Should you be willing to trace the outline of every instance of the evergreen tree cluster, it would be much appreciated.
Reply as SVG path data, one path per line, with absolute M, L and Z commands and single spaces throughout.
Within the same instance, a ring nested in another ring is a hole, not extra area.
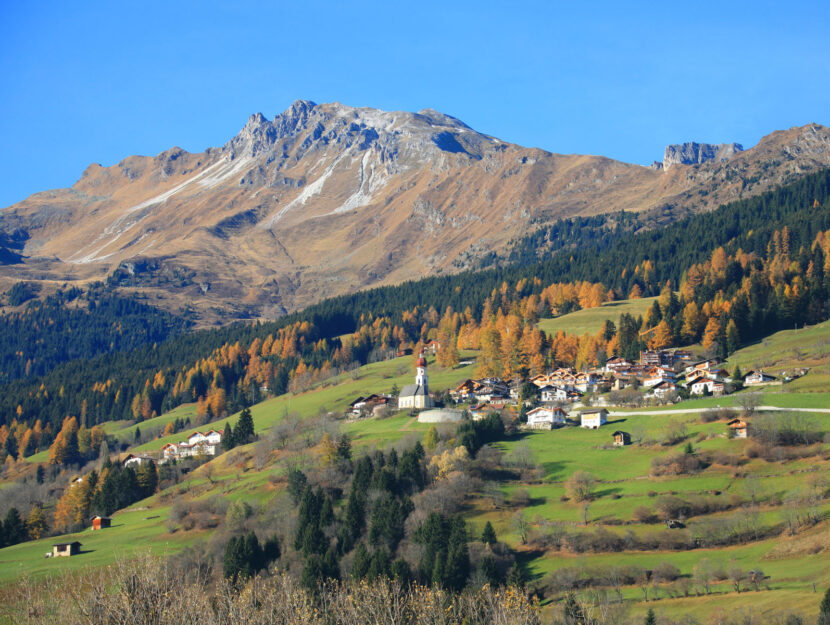
M 246 579 L 267 568 L 270 563 L 278 559 L 281 553 L 278 540 L 275 535 L 270 537 L 261 545 L 255 533 L 251 531 L 244 535 L 232 536 L 226 545 L 223 560 L 223 576 L 234 581 L 240 581 Z
M 235 427 L 231 428 L 230 424 L 226 423 L 223 433 L 222 444 L 224 450 L 227 451 L 237 446 L 244 445 L 256 440 L 252 415 L 250 408 L 245 407 L 242 411 Z

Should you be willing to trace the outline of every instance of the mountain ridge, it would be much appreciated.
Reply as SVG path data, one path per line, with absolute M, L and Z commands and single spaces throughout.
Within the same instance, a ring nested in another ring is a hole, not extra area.
M 662 172 L 600 156 L 563 155 L 515 145 L 478 132 L 454 117 L 429 109 L 411 113 L 299 100 L 271 120 L 256 112 L 225 145 L 193 154 L 175 146 L 155 156 L 129 156 L 109 168 L 92 163 L 71 188 L 40 192 L 0 212 L 0 233 L 24 232 L 23 261 L 0 269 L 0 286 L 19 280 L 54 282 L 104 280 L 124 290 L 151 295 L 173 311 L 189 306 L 206 320 L 256 316 L 273 317 L 331 295 L 420 276 L 465 269 L 492 250 L 502 252 L 518 234 L 556 219 L 626 210 L 680 216 L 762 191 L 830 164 L 830 130 L 817 124 L 771 133 L 755 146 L 723 161 L 672 167 Z

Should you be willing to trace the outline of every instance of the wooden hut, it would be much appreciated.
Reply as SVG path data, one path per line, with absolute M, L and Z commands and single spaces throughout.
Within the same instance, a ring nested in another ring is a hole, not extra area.
M 81 543 L 77 541 L 74 541 L 69 543 L 62 543 L 53 545 L 52 557 L 67 557 L 79 554 L 80 552 Z
M 98 515 L 92 519 L 92 530 L 98 530 L 111 527 L 111 518 Z

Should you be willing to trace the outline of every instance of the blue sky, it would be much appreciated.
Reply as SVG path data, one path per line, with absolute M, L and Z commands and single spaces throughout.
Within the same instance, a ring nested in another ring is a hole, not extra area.
M 563 153 L 592 153 L 643 164 L 661 158 L 665 144 L 689 140 L 753 144 L 772 130 L 813 122 L 830 124 L 830 2 L 719 2 L 715 3 L 555 2 L 237 2 L 146 1 L 136 2 L 0 2 L 0 206 L 9 205 L 36 191 L 71 185 L 92 161 L 110 166 L 130 154 L 155 154 L 175 144 L 193 152 L 222 144 L 238 131 L 251 113 L 259 111 L 271 118 L 299 98 L 399 110 L 438 109 L 503 140 Z

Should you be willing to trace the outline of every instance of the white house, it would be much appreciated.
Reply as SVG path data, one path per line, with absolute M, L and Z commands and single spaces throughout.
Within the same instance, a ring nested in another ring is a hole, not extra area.
M 744 384 L 747 386 L 767 384 L 776 381 L 776 377 L 765 373 L 761 370 L 748 372 L 744 379 Z
M 663 399 L 667 396 L 676 391 L 676 385 L 673 381 L 665 380 L 652 387 L 652 391 L 655 396 L 661 399 Z
M 141 464 L 143 464 L 155 461 L 151 456 L 145 455 L 139 455 L 129 454 L 123 461 L 123 467 L 133 467 L 133 469 L 137 469 Z
M 213 430 L 204 432 L 197 431 L 191 434 L 186 441 L 177 444 L 169 443 L 162 447 L 162 455 L 165 460 L 173 458 L 182 458 L 200 455 L 205 455 L 212 456 L 217 454 L 220 450 L 223 432 Z
M 565 423 L 566 419 L 566 413 L 562 408 L 558 407 L 551 408 L 543 407 L 539 407 L 527 412 L 527 424 L 529 428 L 536 429 L 551 429 L 556 425 L 561 425 Z
M 581 412 L 581 427 L 585 428 L 596 429 L 607 423 L 607 410 L 602 408 L 598 409 L 590 409 Z

